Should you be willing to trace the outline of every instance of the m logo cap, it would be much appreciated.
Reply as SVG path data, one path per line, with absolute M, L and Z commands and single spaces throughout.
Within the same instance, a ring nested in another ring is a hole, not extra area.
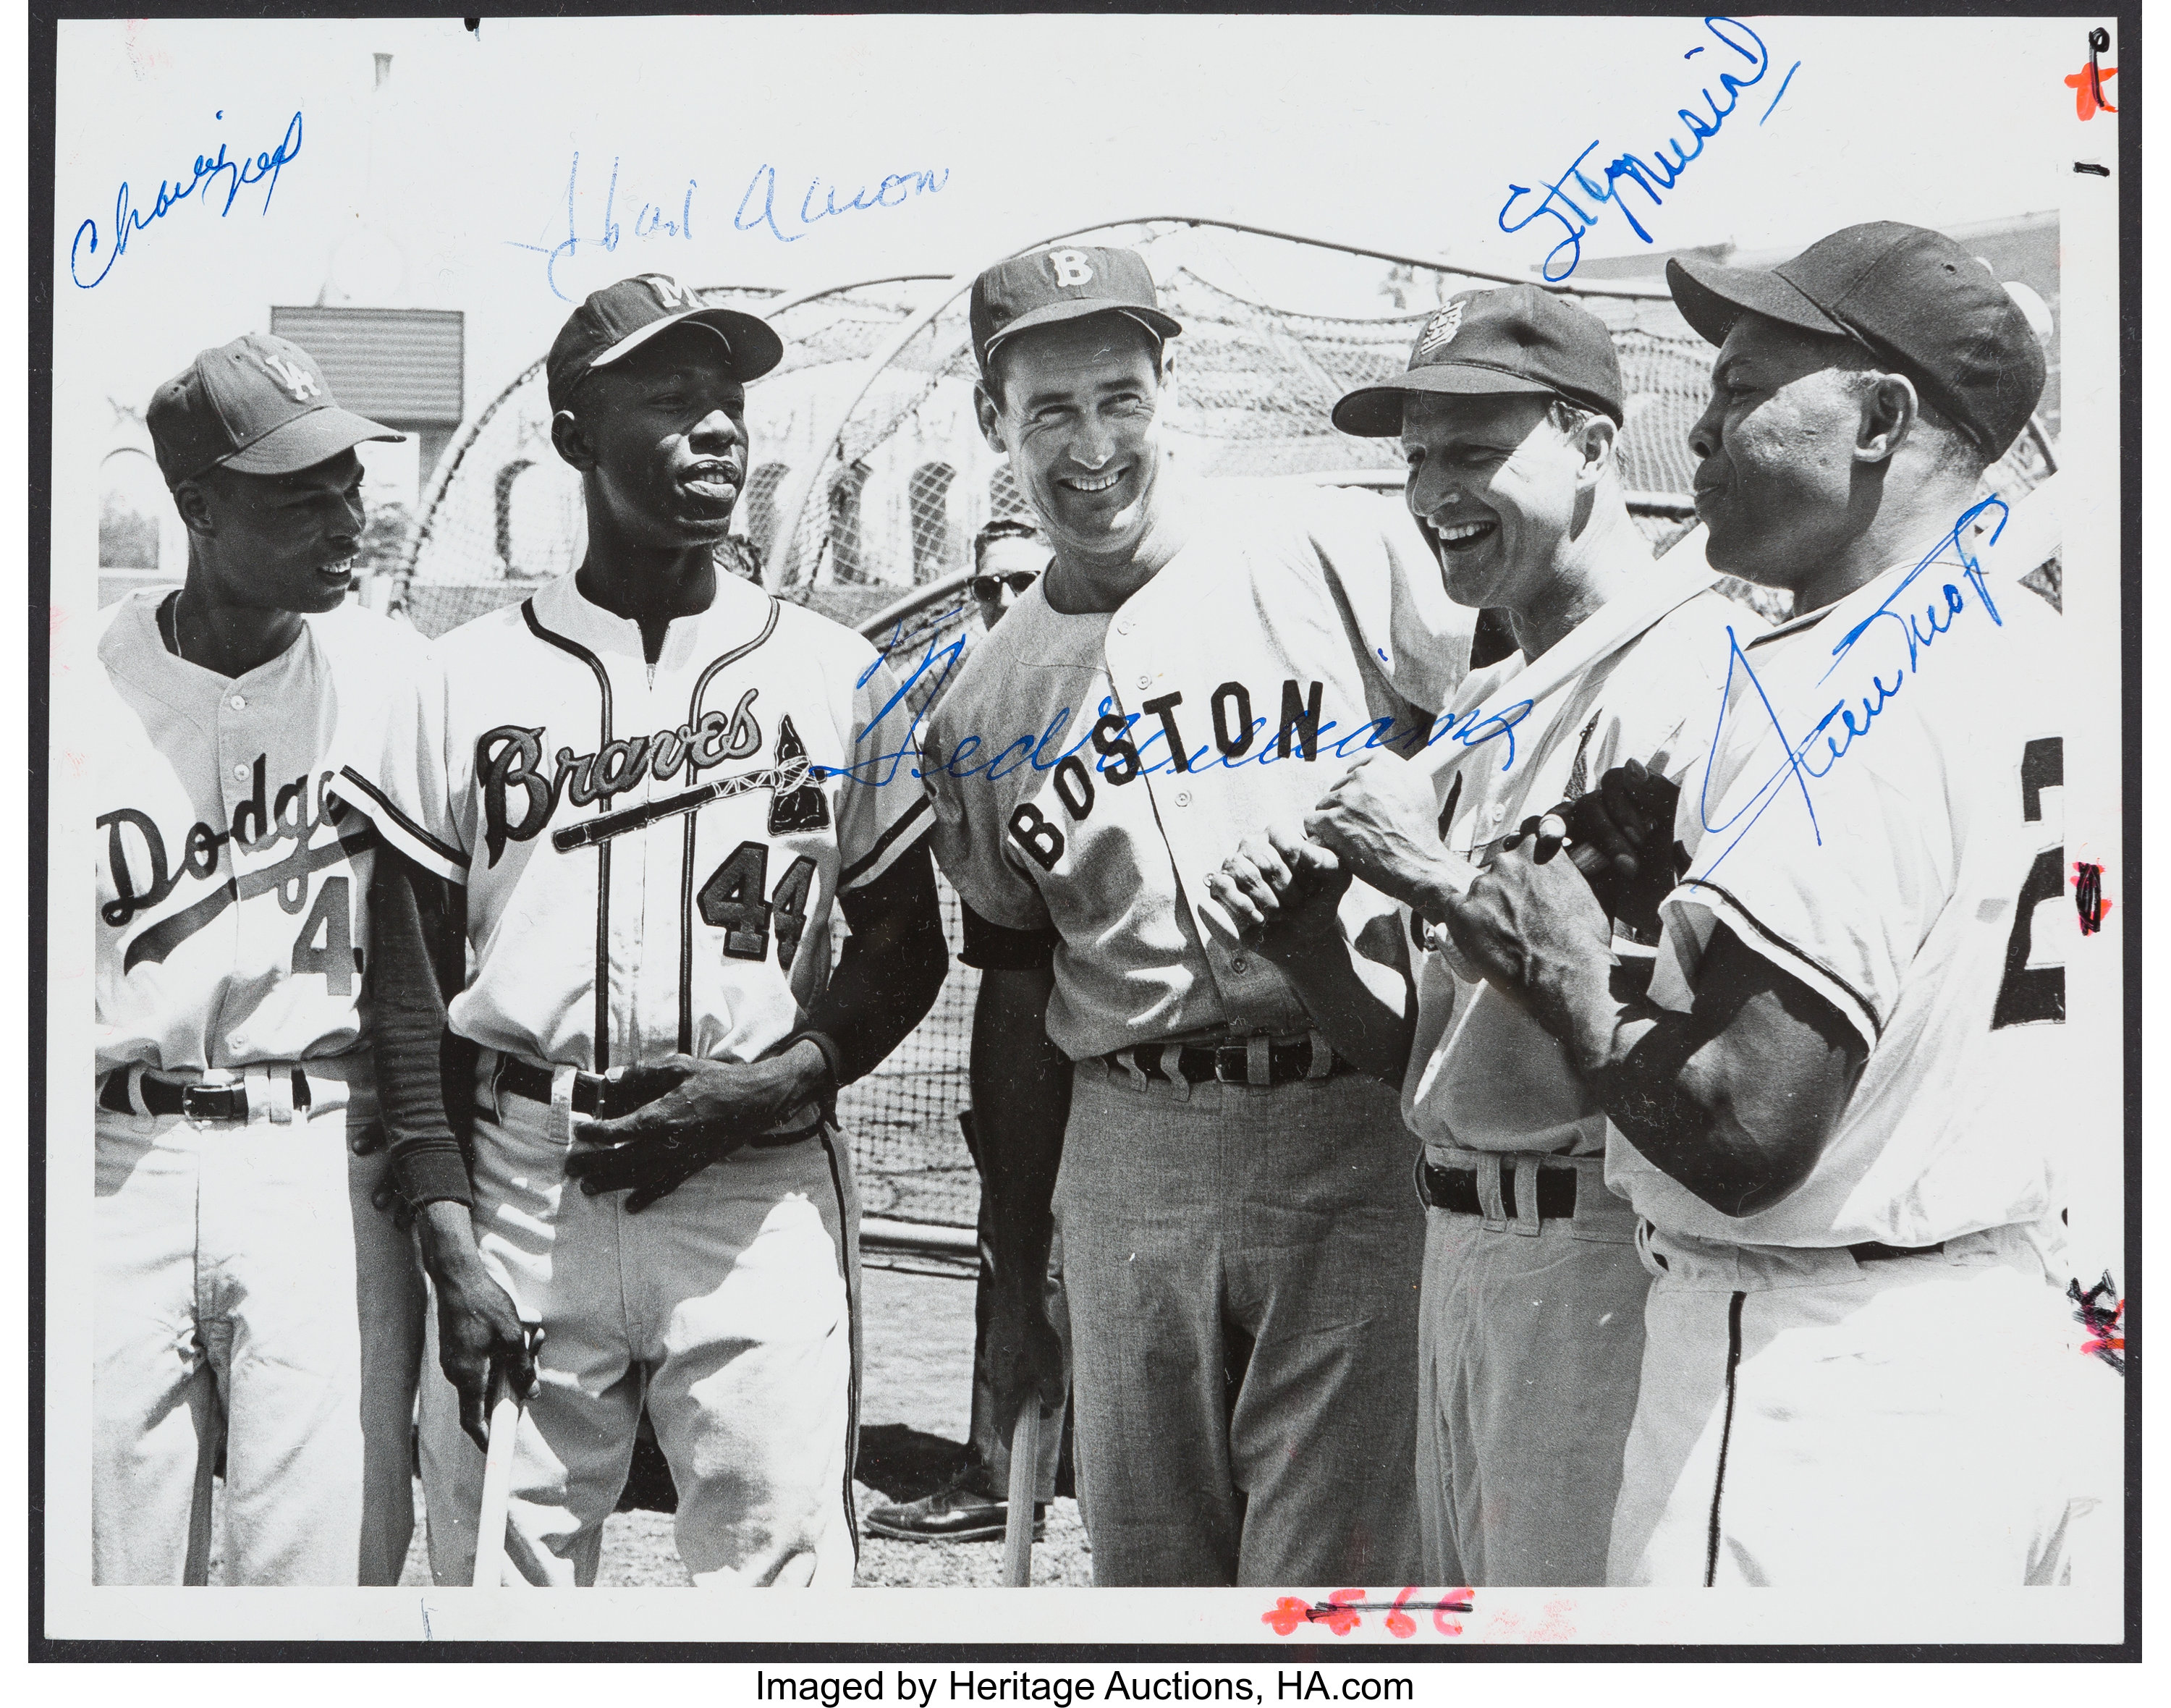
M 1404 400 L 1413 395 L 1486 395 L 1520 394 L 1549 395 L 1609 416 L 1618 427 L 1624 421 L 1623 386 L 1611 338 L 1605 325 L 1585 310 L 1535 285 L 1519 285 L 1458 293 L 1426 321 L 1413 344 L 1403 375 L 1353 390 L 1336 403 L 1331 416 L 1335 427 L 1356 436 L 1386 438 L 1401 434 Z
M 1182 325 L 1160 309 L 1154 281 L 1144 259 L 1128 249 L 1063 246 L 1010 258 L 979 274 L 970 296 L 969 320 L 973 350 L 984 376 L 992 352 L 1002 341 L 1017 332 L 1100 314 L 1121 313 L 1143 326 L 1157 342 L 1182 334 Z
M 218 465 L 250 474 L 285 475 L 324 462 L 365 440 L 398 442 L 405 435 L 338 406 L 316 361 L 298 346 L 268 334 L 251 333 L 199 354 L 187 369 L 158 386 L 145 414 L 159 467 L 170 487 Z
M 566 407 L 575 387 L 594 368 L 611 364 L 673 325 L 689 321 L 706 327 L 723 341 L 727 352 L 727 372 L 743 384 L 769 373 L 783 360 L 782 340 L 765 321 L 739 310 L 705 305 L 697 294 L 676 279 L 662 274 L 646 274 L 625 279 L 590 294 L 566 321 L 554 341 L 546 361 L 548 397 L 553 411 Z

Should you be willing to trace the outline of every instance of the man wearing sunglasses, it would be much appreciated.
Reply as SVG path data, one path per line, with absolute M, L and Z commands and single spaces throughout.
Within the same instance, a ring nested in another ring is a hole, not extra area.
M 975 573 L 968 587 L 980 611 L 984 630 L 992 630 L 1013 604 L 1032 587 L 1047 567 L 1053 553 L 1030 520 L 1008 516 L 990 522 L 974 537 Z

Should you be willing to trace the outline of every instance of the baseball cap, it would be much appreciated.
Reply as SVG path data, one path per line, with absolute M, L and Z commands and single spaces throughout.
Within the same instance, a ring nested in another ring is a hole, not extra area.
M 2047 373 L 2044 352 L 2024 311 L 1987 268 L 1942 233 L 1900 223 L 1876 222 L 1842 228 L 1767 272 L 1675 258 L 1666 266 L 1668 285 L 1682 314 L 1707 341 L 1720 345 L 1744 310 L 1808 331 L 1851 338 L 1915 381 L 1930 400 L 1993 459 L 2002 454 L 2025 426 L 2041 396 Z
M 1612 341 L 1605 325 L 1588 312 L 1532 284 L 1458 293 L 1428 319 L 1412 345 L 1406 373 L 1396 379 L 1354 389 L 1336 403 L 1331 418 L 1335 427 L 1356 436 L 1382 438 L 1400 435 L 1404 398 L 1415 395 L 1548 394 L 1623 423 L 1622 382 Z
M 974 353 L 984 375 L 995 346 L 1016 332 L 1100 314 L 1121 313 L 1144 326 L 1157 342 L 1182 333 L 1182 325 L 1160 309 L 1154 281 L 1144 259 L 1127 248 L 1061 247 L 1012 257 L 984 271 L 974 282 L 970 298 L 969 323 Z
M 781 339 L 767 323 L 753 315 L 729 309 L 705 305 L 691 290 L 667 275 L 646 274 L 623 280 L 591 293 L 565 322 L 551 346 L 546 363 L 548 398 L 553 411 L 565 406 L 575 386 L 592 369 L 609 364 L 674 325 L 690 320 L 714 330 L 727 347 L 730 375 L 744 384 L 775 369 L 784 356 Z
M 145 414 L 158 466 L 170 487 L 219 464 L 250 475 L 289 474 L 322 463 L 365 440 L 400 442 L 405 435 L 338 406 L 316 361 L 298 345 L 269 334 L 250 333 L 198 354 L 188 368 L 159 385 Z

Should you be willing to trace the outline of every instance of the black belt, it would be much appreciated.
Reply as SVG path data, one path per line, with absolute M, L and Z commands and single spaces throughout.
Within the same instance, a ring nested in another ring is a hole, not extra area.
M 580 1071 L 574 1078 L 570 1106 L 574 1113 L 607 1121 L 629 1114 L 655 1099 L 635 1095 L 625 1081 Z M 546 1104 L 552 1101 L 555 1072 L 512 1056 L 501 1057 L 495 1082 L 499 1090 Z M 761 1135 L 748 1141 L 752 1147 L 768 1148 L 793 1145 L 815 1136 L 822 1128 L 820 1118 L 796 1131 Z
M 166 1081 L 144 1074 L 138 1082 L 138 1093 L 143 1109 L 152 1115 L 180 1115 L 201 1122 L 228 1121 L 244 1123 L 249 1119 L 246 1083 L 238 1082 L 212 1084 Z M 133 1114 L 128 1094 L 129 1068 L 112 1070 L 100 1082 L 98 1100 L 100 1107 L 113 1114 Z M 311 1096 L 305 1072 L 298 1066 L 292 1070 L 292 1100 L 295 1109 L 306 1112 L 310 1106 Z
M 1419 1194 L 1427 1205 L 1456 1213 L 1483 1217 L 1486 1213 L 1479 1195 L 1477 1172 L 1475 1168 L 1440 1168 L 1422 1161 L 1418 1169 Z M 1578 1171 L 1573 1168 L 1539 1167 L 1536 1206 L 1540 1220 L 1564 1220 L 1573 1217 L 1577 1197 Z M 1504 1217 L 1512 1221 L 1519 1217 L 1514 1190 L 1514 1168 L 1504 1165 L 1500 1171 L 1501 1201 Z
M 1186 1082 L 1194 1084 L 1212 1081 L 1240 1084 L 1252 1083 L 1249 1044 L 1242 1042 L 1180 1046 L 1176 1055 L 1176 1071 Z M 1278 1085 L 1312 1078 L 1322 1078 L 1348 1071 L 1350 1064 L 1329 1050 L 1326 1072 L 1315 1073 L 1313 1043 L 1309 1037 L 1268 1045 L 1265 1085 Z M 1163 1065 L 1165 1045 L 1144 1045 L 1109 1052 L 1098 1059 L 1118 1071 L 1142 1072 L 1148 1078 L 1166 1081 L 1169 1077 Z

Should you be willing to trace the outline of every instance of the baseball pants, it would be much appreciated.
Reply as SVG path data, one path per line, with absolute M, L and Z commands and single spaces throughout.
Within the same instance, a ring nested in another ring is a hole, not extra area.
M 2079 1522 L 2120 1480 L 2116 1376 L 2074 1350 L 2065 1306 L 2029 1228 L 2006 1227 L 1951 1240 L 1938 1253 L 1858 1260 L 1844 1250 L 1726 1246 L 1656 1232 L 1645 1224 L 1639 1246 L 1652 1272 L 1642 1383 L 1614 1525 L 1609 1581 L 1620 1585 L 1940 1587 L 2016 1587 L 2067 1582 Z
M 102 1585 L 203 1585 L 211 1560 L 212 1469 L 222 1442 L 225 1453 L 224 1582 L 232 1585 L 386 1586 L 398 1582 L 413 1528 L 412 1427 L 424 1291 L 412 1241 L 372 1204 L 388 1159 L 353 1155 L 349 1144 L 376 1116 L 365 1064 L 311 1061 L 314 1109 L 294 1109 L 288 1071 L 249 1070 L 251 1118 L 244 1124 L 98 1111 L 96 1128 L 93 1497 L 94 1582 Z M 366 1078 L 351 1088 L 328 1077 L 356 1066 Z
M 846 1143 L 833 1128 L 793 1146 L 739 1150 L 635 1216 L 625 1212 L 624 1192 L 588 1196 L 563 1173 L 571 1143 L 572 1069 L 559 1068 L 551 1104 L 489 1090 L 492 1057 L 486 1052 L 473 1147 L 474 1223 L 485 1266 L 544 1336 L 538 1358 L 541 1388 L 523 1411 L 512 1481 L 507 1559 L 528 1584 L 589 1587 L 596 1577 L 603 1525 L 624 1486 L 644 1401 L 678 1494 L 674 1539 L 694 1584 L 850 1587 L 857 1561 L 850 1481 L 858 1403 L 858 1211 Z M 471 1582 L 485 1456 L 458 1428 L 458 1396 L 436 1362 L 434 1323 L 421 1406 L 422 1468 L 432 1573 L 440 1585 Z
M 1322 1585 L 1416 1581 L 1418 1551 L 1413 1481 L 1418 1298 L 1424 1224 L 1408 1183 L 1415 1141 L 1402 1122 L 1394 1088 L 1356 1073 L 1269 1088 L 1209 1082 L 1187 1087 L 1139 1079 L 1091 1061 L 1078 1063 L 1055 1200 L 1070 1306 L 1078 1472 L 1096 1585 Z
M 1636 1215 L 1604 1187 L 1602 1157 L 1542 1158 L 1547 1168 L 1573 1167 L 1579 1179 L 1573 1219 L 1541 1221 L 1536 1212 L 1539 1157 L 1433 1146 L 1428 1157 L 1436 1167 L 1476 1171 L 1482 1216 L 1429 1208 L 1419 1335 L 1417 1484 L 1424 1583 L 1481 1587 L 1595 1586 L 1605 1582 L 1607 1548 L 1644 1346 L 1644 1308 L 1650 1281 L 1635 1252 Z M 1504 1213 L 1502 1175 L 1510 1179 L 1516 1215 Z

